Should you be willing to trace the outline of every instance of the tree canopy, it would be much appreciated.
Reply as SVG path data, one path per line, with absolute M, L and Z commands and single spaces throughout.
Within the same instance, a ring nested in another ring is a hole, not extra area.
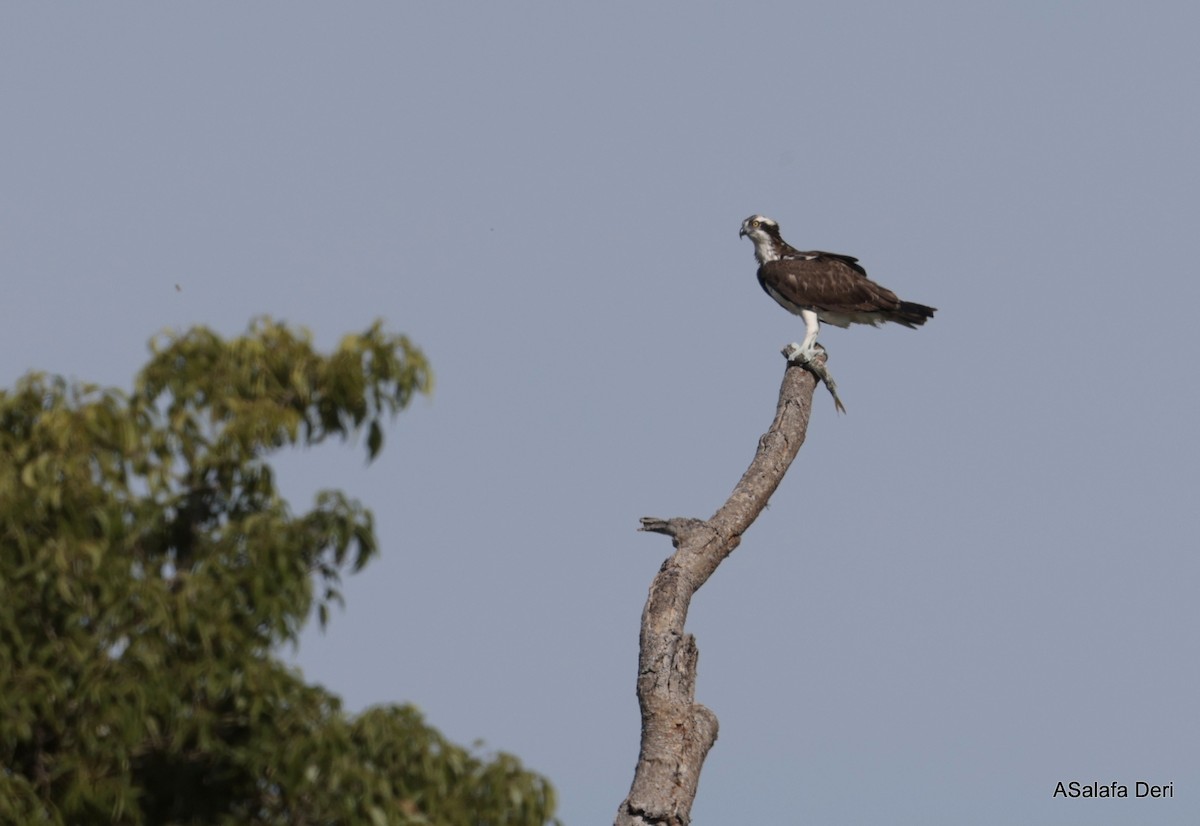
M 227 340 L 206 328 L 159 336 L 130 393 L 31 373 L 0 395 L 0 820 L 24 824 L 544 824 L 553 816 L 553 789 L 509 755 L 479 755 L 448 742 L 410 706 L 379 707 L 351 717 L 336 698 L 272 656 L 315 613 L 322 625 L 340 598 L 340 574 L 362 568 L 378 551 L 371 512 L 339 491 L 320 492 L 310 510 L 295 514 L 277 491 L 269 457 L 283 448 L 363 435 L 368 460 L 380 454 L 386 421 L 432 387 L 426 357 L 406 337 L 386 333 L 380 324 L 346 338 L 327 356 L 316 351 L 308 334 L 262 318 L 245 335 Z

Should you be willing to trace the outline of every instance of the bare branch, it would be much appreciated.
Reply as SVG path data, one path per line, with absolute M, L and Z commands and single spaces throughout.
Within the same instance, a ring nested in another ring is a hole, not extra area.
M 694 638 L 683 631 L 691 598 L 740 542 L 741 537 L 765 507 L 805 440 L 817 378 L 811 370 L 789 361 L 783 377 L 775 418 L 767 432 L 761 437 L 754 458 L 729 497 L 710 519 L 643 517 L 641 530 L 670 535 L 676 552 L 666 560 L 652 582 L 642 618 L 637 688 L 642 720 L 641 748 L 630 793 L 617 812 L 616 826 L 687 826 L 703 763 L 718 734 L 718 719 L 710 710 L 695 702 L 698 650 Z M 824 358 L 814 362 L 820 374 Z

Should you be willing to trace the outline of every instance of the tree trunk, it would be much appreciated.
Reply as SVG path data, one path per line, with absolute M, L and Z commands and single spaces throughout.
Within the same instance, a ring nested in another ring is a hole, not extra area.
M 739 543 L 742 535 L 766 506 L 805 439 L 817 379 L 812 372 L 789 362 L 783 378 L 775 418 L 766 434 L 761 437 L 754 458 L 724 505 L 707 521 L 690 518 L 642 518 L 642 530 L 670 535 L 676 552 L 666 560 L 652 582 L 642 618 L 637 689 L 642 719 L 641 748 L 631 790 L 617 812 L 616 826 L 687 826 L 704 759 L 717 737 L 718 721 L 712 711 L 694 701 L 698 654 L 694 638 L 683 630 L 691 598 Z

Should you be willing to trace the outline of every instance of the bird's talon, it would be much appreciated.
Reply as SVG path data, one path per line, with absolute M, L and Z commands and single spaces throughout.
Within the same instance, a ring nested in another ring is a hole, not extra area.
M 782 349 L 781 353 L 790 362 L 800 365 L 807 365 L 811 363 L 813 359 L 820 351 L 811 350 L 807 351 L 803 350 L 798 343 L 793 342 Z

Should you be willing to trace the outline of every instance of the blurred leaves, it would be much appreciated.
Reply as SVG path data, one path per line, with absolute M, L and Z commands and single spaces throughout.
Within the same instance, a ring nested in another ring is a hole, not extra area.
M 404 337 L 385 333 L 380 324 L 345 338 L 328 356 L 314 350 L 309 334 L 260 318 L 244 336 L 226 340 L 204 327 L 158 337 L 131 394 L 32 373 L 0 395 L 0 698 L 0 823 L 345 824 L 406 823 L 543 824 L 555 805 L 549 785 L 506 755 L 484 760 L 448 743 L 411 708 L 376 709 L 350 720 L 334 697 L 278 663 L 270 653 L 281 643 L 294 641 L 310 613 L 327 622 L 330 605 L 340 603 L 340 574 L 361 569 L 378 551 L 371 512 L 339 491 L 322 491 L 309 511 L 294 515 L 278 493 L 269 457 L 280 448 L 364 436 L 368 461 L 383 450 L 385 422 L 433 386 L 423 354 Z

